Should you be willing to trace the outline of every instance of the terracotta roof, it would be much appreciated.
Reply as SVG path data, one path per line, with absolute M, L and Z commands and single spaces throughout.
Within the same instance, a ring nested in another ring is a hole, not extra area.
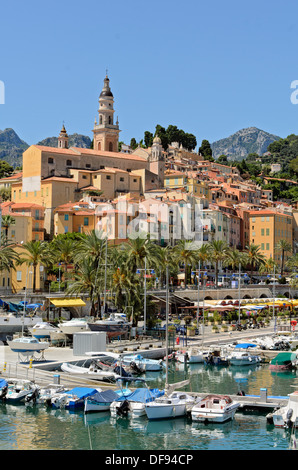
M 50 147 L 38 145 L 33 146 L 37 148 L 43 152 L 50 153 L 56 153 L 70 155 L 75 156 L 79 156 L 82 154 L 86 154 L 90 155 L 107 157 L 114 158 L 118 158 L 128 160 L 133 160 L 145 162 L 144 158 L 142 158 L 136 155 L 128 154 L 120 152 L 99 151 L 92 149 L 73 147 L 66 149 L 60 149 L 56 147 Z

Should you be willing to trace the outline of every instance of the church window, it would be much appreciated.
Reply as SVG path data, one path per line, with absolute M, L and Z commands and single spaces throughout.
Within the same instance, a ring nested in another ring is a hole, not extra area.
M 48 159 L 48 163 L 51 164 L 53 164 L 54 163 L 54 159 L 50 157 Z
M 102 116 L 100 114 L 99 120 L 99 124 L 102 124 Z
M 72 166 L 72 161 L 71 160 L 67 160 L 66 163 L 67 166 Z
M 113 149 L 113 144 L 111 141 L 109 144 L 109 151 L 111 151 L 112 153 Z

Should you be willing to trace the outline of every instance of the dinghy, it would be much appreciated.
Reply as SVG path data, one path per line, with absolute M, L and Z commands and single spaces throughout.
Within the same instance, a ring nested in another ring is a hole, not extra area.
M 213 395 L 208 395 L 192 408 L 191 413 L 192 420 L 206 423 L 208 422 L 223 423 L 229 420 L 233 419 L 236 412 L 240 405 L 240 403 L 232 400 L 229 396 L 223 395 Z

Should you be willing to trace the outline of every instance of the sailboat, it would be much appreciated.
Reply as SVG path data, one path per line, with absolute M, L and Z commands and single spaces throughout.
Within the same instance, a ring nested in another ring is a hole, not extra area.
M 178 392 L 173 390 L 184 387 L 189 384 L 189 379 L 175 384 L 169 384 L 168 379 L 168 364 L 169 360 L 168 347 L 168 327 L 169 305 L 169 279 L 168 264 L 166 267 L 166 287 L 167 285 L 166 294 L 166 377 L 165 392 L 164 396 L 158 397 L 153 401 L 145 404 L 145 411 L 148 419 L 151 420 L 175 418 L 186 415 L 188 406 L 192 406 L 199 401 L 191 395 L 184 392 Z

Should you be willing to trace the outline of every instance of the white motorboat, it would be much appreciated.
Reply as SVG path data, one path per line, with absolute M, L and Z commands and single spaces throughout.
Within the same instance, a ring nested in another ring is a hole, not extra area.
M 9 313 L 2 311 L 0 314 L 0 340 L 6 341 L 7 336 L 11 336 L 16 333 L 20 332 L 34 326 L 38 322 L 42 322 L 42 318 L 41 315 L 33 315 L 23 314 L 22 312 L 14 313 Z
M 248 351 L 244 351 L 234 350 L 231 354 L 227 356 L 227 360 L 228 359 L 230 364 L 236 366 L 240 366 L 253 365 L 261 363 L 261 357 L 258 355 L 253 355 Z
M 39 389 L 35 384 L 35 383 L 29 380 L 23 380 L 21 379 L 13 378 L 7 380 L 8 384 L 8 389 L 7 393 L 5 397 L 5 402 L 9 404 L 17 404 L 21 402 L 25 402 L 25 398 L 34 393 Z
M 37 338 L 31 337 L 19 337 L 21 338 L 16 338 L 12 340 L 8 340 L 7 342 L 12 351 L 24 354 L 25 355 L 31 354 L 35 352 L 39 352 L 43 351 L 49 347 L 49 343 L 47 342 L 41 342 L 36 339 Z
M 165 419 L 174 418 L 186 415 L 187 411 L 187 406 L 189 405 L 193 406 L 196 402 L 196 398 L 184 392 L 174 392 L 167 395 L 157 398 L 152 402 L 145 404 L 145 411 L 147 416 L 149 420 Z
M 163 366 L 163 361 L 161 360 L 157 360 L 146 358 L 139 354 L 135 354 L 129 355 L 131 354 L 127 355 L 123 355 L 121 358 L 121 361 L 123 365 L 130 366 L 133 362 L 140 370 L 149 371 L 158 371 L 162 370 Z
M 85 376 L 91 379 L 100 380 L 114 381 L 122 377 L 116 373 L 111 370 L 103 370 L 98 367 L 93 362 L 88 368 L 79 366 L 69 363 L 62 363 L 61 368 L 62 371 L 70 374 L 77 375 Z
M 272 413 L 267 416 L 267 420 L 273 422 L 275 427 L 282 427 L 286 428 L 298 425 L 298 391 L 289 394 L 289 399 L 287 405 L 278 409 Z
M 47 322 L 38 322 L 32 327 L 28 328 L 29 331 L 31 335 L 38 339 L 49 338 L 52 332 L 56 332 L 60 330 L 56 327 Z
M 38 390 L 38 394 L 35 401 L 36 404 L 41 404 L 43 405 L 51 403 L 51 399 L 55 394 L 65 392 L 69 390 L 62 385 L 58 384 L 49 384 L 48 386 L 42 387 Z
M 192 347 L 185 351 L 179 351 L 175 354 L 175 358 L 176 358 L 178 362 L 185 363 L 203 363 L 204 361 L 204 356 L 203 352 L 199 349 L 194 347 Z
M 82 318 L 74 318 L 70 320 L 62 322 L 58 324 L 58 329 L 63 333 L 66 335 L 72 335 L 76 333 L 88 331 L 90 331 L 88 324 L 88 321 L 90 321 L 90 319 Z
M 107 411 L 110 410 L 110 407 L 113 402 L 119 398 L 119 394 L 112 390 L 104 390 L 93 395 L 85 398 L 84 407 L 84 413 L 95 412 Z
M 233 419 L 236 412 L 240 405 L 240 403 L 233 401 L 229 396 L 221 395 L 214 395 L 210 394 L 204 398 L 192 408 L 191 413 L 192 420 L 206 423 L 208 422 L 223 423 L 229 420 Z
M 120 416 L 123 417 L 128 416 L 132 418 L 137 418 L 146 415 L 145 405 L 154 401 L 155 399 L 164 395 L 164 391 L 158 389 L 138 388 L 129 395 L 124 397 L 119 397 L 111 404 L 110 408 L 111 416 L 114 417 Z

